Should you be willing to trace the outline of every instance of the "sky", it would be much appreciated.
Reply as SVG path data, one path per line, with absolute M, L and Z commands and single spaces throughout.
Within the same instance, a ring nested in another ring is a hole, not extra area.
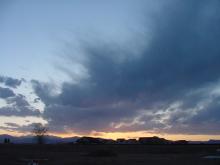
M 220 45 L 220 2 L 216 0 L 209 1 L 203 0 L 188 0 L 184 1 L 178 0 L 92 0 L 61 0 L 37 0 L 1 0 L 0 5 L 0 120 L 0 134 L 24 135 L 30 133 L 35 123 L 41 123 L 48 127 L 50 134 L 64 137 L 75 136 L 92 136 L 108 138 L 136 138 L 144 136 L 158 136 L 170 139 L 203 140 L 212 139 L 220 139 Z

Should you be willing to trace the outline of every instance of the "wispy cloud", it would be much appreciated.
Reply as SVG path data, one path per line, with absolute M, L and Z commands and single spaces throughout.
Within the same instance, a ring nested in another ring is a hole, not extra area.
M 73 81 L 63 82 L 58 93 L 53 83 L 36 80 L 31 81 L 35 93 L 45 105 L 44 111 L 40 115 L 47 121 L 51 131 L 58 132 L 74 132 L 83 134 L 94 132 L 114 132 L 147 131 L 155 133 L 188 134 L 220 134 L 219 124 L 220 122 L 219 108 L 220 92 L 218 92 L 220 75 L 220 49 L 219 45 L 220 41 L 220 2 L 217 0 L 209 1 L 203 0 L 199 1 L 195 0 L 188 1 L 174 0 L 154 4 L 160 8 L 149 15 L 149 13 L 143 13 L 144 22 L 143 27 L 138 33 L 130 32 L 138 35 L 137 36 L 120 45 L 118 42 L 106 42 L 106 40 L 95 39 L 86 41 L 80 41 L 82 52 L 79 57 L 73 53 L 69 52 L 67 56 L 61 56 L 68 62 L 56 68 L 66 73 Z M 5 96 L 3 97 L 12 103 L 23 108 L 20 114 L 24 116 L 28 114 L 25 108 L 29 107 L 21 96 L 11 94 L 10 100 Z M 7 86 L 14 88 L 20 85 L 21 80 L 15 81 L 9 81 L 13 83 L 6 83 L 6 78 L 0 78 L 0 82 L 3 82 Z M 78 78 L 73 66 L 78 65 L 83 71 L 83 78 Z M 38 111 L 27 111 L 31 113 L 38 113 Z M 4 113 L 11 113 L 11 109 Z M 74 77 L 77 77 L 77 81 L 74 81 Z

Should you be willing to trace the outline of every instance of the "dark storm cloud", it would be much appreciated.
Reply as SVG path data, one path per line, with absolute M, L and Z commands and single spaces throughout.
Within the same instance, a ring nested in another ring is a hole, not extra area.
M 27 101 L 24 95 L 20 94 L 16 95 L 15 97 L 13 97 L 6 99 L 7 104 L 12 104 L 20 107 L 25 106 L 30 106 L 30 105 Z
M 8 88 L 4 88 L 0 87 L 0 98 L 4 98 L 3 99 L 10 97 L 15 96 L 14 92 L 10 89 Z
M 2 107 L 0 107 L 0 116 L 19 116 L 23 117 L 28 116 L 40 116 L 40 111 L 36 109 L 31 106 L 23 95 L 19 94 L 17 95 L 12 96 L 14 97 L 7 97 L 5 100 L 7 104 L 6 106 Z
M 220 125 L 220 114 L 219 110 L 220 106 L 220 97 L 216 96 L 209 100 L 209 103 L 205 104 L 195 115 L 190 115 L 190 111 L 186 112 L 180 107 L 180 110 L 175 113 L 171 115 L 171 117 L 168 122 L 171 126 L 171 128 L 167 131 L 170 133 L 177 133 L 181 130 L 182 133 L 195 134 L 220 134 L 219 123 Z M 189 107 L 192 108 L 194 107 Z M 179 119 L 184 119 L 182 120 Z
M 44 104 L 48 105 L 53 102 L 54 103 L 59 100 L 56 99 L 56 98 L 50 95 L 51 91 L 54 90 L 53 87 L 53 85 L 46 83 L 40 83 L 40 82 L 36 80 L 32 80 L 32 82 L 31 80 L 32 86 L 35 92 L 35 93 L 40 97 L 36 99 L 39 100 L 43 100 L 44 102 Z
M 23 108 L 19 107 L 11 106 L 8 106 L 0 108 L 0 116 L 18 116 L 22 117 L 31 116 L 39 116 L 40 114 L 40 112 L 36 110 L 32 110 L 31 108 L 27 107 L 21 107 Z
M 66 127 L 67 129 L 82 133 L 83 132 L 89 132 L 92 130 L 103 130 L 101 131 L 111 130 L 109 123 L 116 122 L 123 118 L 129 117 L 135 112 L 133 111 L 129 111 L 129 109 L 128 105 L 124 106 L 116 105 L 107 106 L 109 105 L 93 107 L 77 107 L 65 105 L 60 105 L 54 104 L 50 106 L 48 106 L 45 110 L 44 116 L 48 119 L 52 119 L 50 122 L 50 130 L 54 130 L 57 131 L 57 127 Z M 61 131 L 64 128 L 60 128 Z
M 18 116 L 22 117 L 29 116 L 38 116 L 40 115 L 40 111 L 29 104 L 26 97 L 24 95 L 15 93 L 14 88 L 16 88 L 21 85 L 22 81 L 24 81 L 23 79 L 19 80 L 20 79 L 15 79 L 10 77 L 6 77 L 0 76 L 0 81 L 2 84 L 3 82 L 5 86 L 11 87 L 12 88 L 0 87 L 0 99 L 2 99 L 5 101 L 6 105 L 2 106 L 1 104 L 0 107 L 0 116 Z
M 5 126 L 0 126 L 0 130 L 1 129 L 13 132 L 15 131 L 18 132 L 22 133 L 26 132 L 24 133 L 29 133 L 33 131 L 33 128 L 35 128 L 35 125 L 40 123 L 34 123 L 23 125 L 19 125 L 15 123 L 5 123 L 4 122 Z
M 82 79 L 80 83 L 76 84 L 72 83 L 63 83 L 61 93 L 57 95 L 50 95 L 52 90 L 51 85 L 33 81 L 33 86 L 37 94 L 46 105 L 44 116 L 53 126 L 68 127 L 72 128 L 77 131 L 99 130 L 103 131 L 112 129 L 111 124 L 127 120 L 131 120 L 145 111 L 152 112 L 150 123 L 147 116 L 142 117 L 138 123 L 132 125 L 132 130 L 150 130 L 153 128 L 157 128 L 162 131 L 172 132 L 171 128 L 178 133 L 183 132 L 185 133 L 194 131 L 194 133 L 206 133 L 205 129 L 210 129 L 209 124 L 214 123 L 219 123 L 220 119 L 217 109 L 218 105 L 215 98 L 212 104 L 208 103 L 206 107 L 199 110 L 196 104 L 208 100 L 208 91 L 202 95 L 196 94 L 193 97 L 188 94 L 197 90 L 216 85 L 220 77 L 220 14 L 220 3 L 218 0 L 208 1 L 203 0 L 199 1 L 195 0 L 188 1 L 172 0 L 164 4 L 160 11 L 153 15 L 151 34 L 152 39 L 143 47 L 138 56 L 133 56 L 128 50 L 122 49 L 119 45 L 110 44 L 90 43 L 83 45 L 86 59 L 82 63 L 88 72 L 88 79 Z M 157 116 L 159 111 L 164 112 L 173 104 L 179 101 L 183 103 L 178 110 L 174 109 L 169 110 L 169 114 L 164 114 Z M 204 129 L 200 131 L 197 129 L 190 129 L 191 126 L 202 124 Z M 176 121 L 183 121 L 188 122 L 188 129 L 181 127 L 185 124 L 180 122 L 174 127 Z M 160 121 L 165 115 L 170 115 L 170 118 L 165 121 Z M 220 132 L 216 124 L 211 124 L 215 128 L 215 132 Z M 74 56 L 67 59 L 68 60 L 74 60 Z M 194 115 L 191 109 L 196 109 Z M 207 123 L 207 128 L 203 125 Z M 131 41 L 130 43 L 139 41 Z
M 9 87 L 15 88 L 21 85 L 22 81 L 24 81 L 24 79 L 19 79 L 21 80 L 9 77 L 1 76 L 0 76 L 0 83 L 2 83 Z

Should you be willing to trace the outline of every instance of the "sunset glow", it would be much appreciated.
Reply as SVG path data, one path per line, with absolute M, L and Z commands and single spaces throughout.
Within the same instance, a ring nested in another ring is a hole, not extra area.
M 48 134 L 62 137 L 85 136 L 99 137 L 108 139 L 149 137 L 156 136 L 172 140 L 181 140 L 202 141 L 212 139 L 220 139 L 220 16 L 219 1 L 191 1 L 171 0 L 165 1 L 161 0 L 155 1 L 149 0 L 143 1 L 139 0 L 83 1 L 77 0 L 60 2 L 55 0 L 53 1 L 6 1 L 0 2 L 0 100 L 0 134 L 7 134 L 15 136 L 30 135 L 35 125 L 40 123 L 45 127 L 49 129 Z

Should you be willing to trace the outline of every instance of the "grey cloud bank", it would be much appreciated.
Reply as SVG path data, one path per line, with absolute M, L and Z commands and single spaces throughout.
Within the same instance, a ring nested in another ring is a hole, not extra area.
M 39 117 L 41 113 L 40 112 L 40 111 L 30 104 L 26 96 L 20 93 L 21 91 L 18 90 L 18 88 L 20 88 L 22 81 L 24 84 L 25 80 L 23 79 L 17 79 L 10 77 L 8 77 L 0 76 L 0 101 L 3 101 L 3 104 L 0 104 L 0 117 L 24 117 L 28 117 L 32 116 Z
M 47 95 L 51 89 L 49 84 L 45 84 L 35 81 L 34 86 L 35 90 L 38 95 L 46 105 L 44 117 L 49 120 L 50 127 L 57 126 L 62 130 L 70 130 L 78 132 L 88 132 L 93 130 L 100 131 L 133 131 L 146 130 L 158 132 L 201 134 L 220 134 L 220 129 L 217 127 L 220 122 L 220 118 L 218 110 L 219 106 L 219 93 L 213 94 L 210 91 L 219 84 L 220 72 L 220 49 L 219 45 L 220 41 L 220 1 L 183 1 L 173 0 L 166 3 L 159 13 L 156 14 L 151 35 L 152 37 L 151 41 L 141 52 L 137 57 L 130 55 L 130 53 L 113 44 L 95 44 L 93 43 L 84 45 L 84 49 L 86 60 L 83 64 L 88 71 L 89 77 L 83 80 L 78 84 L 64 83 L 60 94 L 53 96 Z M 127 57 L 119 60 L 120 56 Z M 66 60 L 74 60 L 74 56 L 69 59 Z M 201 90 L 207 88 L 209 90 Z
M 142 47 L 137 56 L 132 54 L 133 52 L 113 43 L 102 43 L 94 41 L 93 43 L 82 43 L 85 60 L 80 63 L 88 72 L 88 77 L 81 80 L 77 83 L 66 82 L 62 84 L 61 92 L 57 94 L 53 94 L 53 84 L 40 82 L 36 80 L 32 80 L 32 84 L 35 92 L 45 104 L 45 109 L 42 115 L 48 122 L 49 127 L 53 131 L 60 132 L 71 131 L 81 133 L 87 133 L 93 131 L 152 131 L 156 133 L 174 133 L 197 134 L 220 134 L 219 124 L 220 124 L 219 106 L 220 96 L 219 87 L 220 69 L 220 2 L 217 0 L 210 1 L 202 0 L 188 0 L 184 1 L 178 0 L 171 0 L 164 3 L 160 6 L 160 10 L 152 15 L 150 34 L 143 32 L 145 36 L 151 35 L 150 43 L 146 41 L 146 46 L 141 43 Z M 65 59 L 74 63 L 75 57 L 74 54 Z M 137 45 L 139 41 L 134 40 L 127 43 Z M 147 29 L 148 24 L 145 25 Z
M 22 117 L 31 116 L 40 116 L 40 111 L 36 109 L 29 104 L 24 96 L 20 94 L 16 95 L 15 94 L 9 97 L 5 98 L 5 100 L 7 104 L 6 106 L 0 107 L 0 116 L 18 116 Z
M 9 87 L 15 88 L 21 85 L 22 81 L 24 81 L 24 79 L 19 79 L 21 80 L 9 77 L 1 76 L 0 76 L 0 83 L 2 83 Z
M 10 97 L 15 96 L 14 92 L 8 88 L 4 88 L 0 87 L 0 98 L 6 98 Z

